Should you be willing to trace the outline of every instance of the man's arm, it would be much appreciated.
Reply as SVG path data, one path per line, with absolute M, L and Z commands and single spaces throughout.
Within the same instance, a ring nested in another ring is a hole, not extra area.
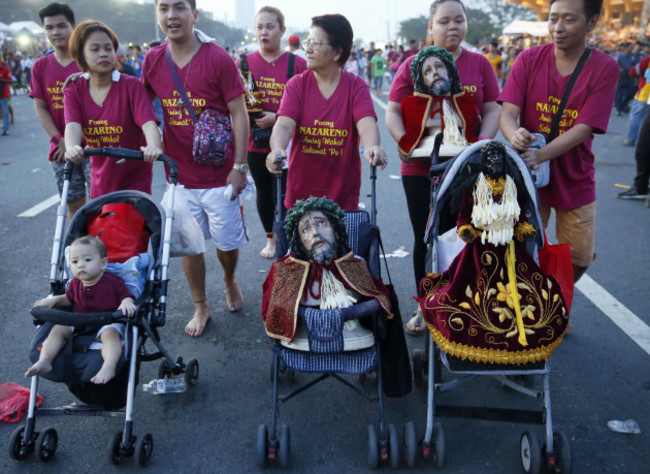
M 505 139 L 509 141 L 513 148 L 520 152 L 526 151 L 534 139 L 531 132 L 524 128 L 519 126 L 519 119 L 521 111 L 520 107 L 508 102 L 504 102 L 501 107 L 501 110 L 499 116 L 499 127 Z
M 34 103 L 36 115 L 42 127 L 51 139 L 58 135 L 62 136 L 64 131 L 60 131 L 56 125 L 51 115 L 46 101 L 38 98 L 34 98 Z M 64 157 L 66 149 L 65 142 L 61 137 L 57 143 L 58 147 L 54 154 L 55 160 L 61 163 L 65 161 Z
M 235 164 L 242 164 L 247 162 L 247 151 L 249 132 L 249 117 L 247 112 L 243 94 L 241 94 L 231 100 L 227 105 L 232 118 L 232 122 L 234 134 L 235 158 Z M 231 200 L 234 200 L 245 187 L 247 183 L 247 179 L 246 174 L 234 169 L 228 174 L 227 180 L 227 184 L 232 184 L 233 191 Z
M 555 158 L 559 156 L 582 143 L 590 137 L 594 129 L 586 124 L 577 124 L 558 136 L 545 146 L 538 150 L 530 150 L 521 154 L 522 159 L 526 162 L 527 166 L 532 169 L 536 169 L 541 163 Z
M 499 118 L 500 129 L 503 135 L 512 145 L 515 149 L 521 152 L 521 156 L 524 160 L 529 168 L 535 169 L 542 163 L 557 157 L 588 139 L 594 128 L 584 124 L 578 124 L 557 137 L 545 146 L 538 150 L 527 150 L 534 139 L 532 133 L 523 127 L 519 127 L 518 120 L 521 109 L 515 105 L 504 101 Z

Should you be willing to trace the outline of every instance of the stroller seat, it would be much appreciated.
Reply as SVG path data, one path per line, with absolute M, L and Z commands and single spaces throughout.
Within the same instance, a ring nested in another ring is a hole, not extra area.
M 354 351 L 371 348 L 375 345 L 375 339 L 371 330 L 365 328 L 357 323 L 353 328 L 343 328 L 341 332 L 343 339 L 343 352 Z M 309 342 L 309 331 L 304 323 L 300 321 L 297 328 L 295 337 L 292 342 L 285 341 L 281 341 L 282 346 L 292 350 L 305 351 L 310 351 Z

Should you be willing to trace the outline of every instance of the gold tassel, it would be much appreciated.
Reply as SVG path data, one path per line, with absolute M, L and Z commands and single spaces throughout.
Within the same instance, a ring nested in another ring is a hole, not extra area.
M 516 315 L 516 322 L 519 334 L 518 341 L 523 347 L 528 345 L 525 332 L 519 299 L 519 295 L 517 289 L 515 267 L 515 255 L 514 240 L 511 240 L 506 258 L 507 259 L 508 275 L 509 280 L 508 285 Z

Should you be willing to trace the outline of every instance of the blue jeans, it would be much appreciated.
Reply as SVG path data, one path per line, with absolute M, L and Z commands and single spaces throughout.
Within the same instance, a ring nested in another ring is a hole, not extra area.
M 628 130 L 627 141 L 632 145 L 634 145 L 637 139 L 640 127 L 645 115 L 648 106 L 646 102 L 634 100 L 632 105 L 631 110 L 629 117 Z
M 0 106 L 2 111 L 3 117 L 3 132 L 7 132 L 9 129 L 10 122 L 9 103 L 9 98 L 3 98 L 1 99 L 0 100 Z

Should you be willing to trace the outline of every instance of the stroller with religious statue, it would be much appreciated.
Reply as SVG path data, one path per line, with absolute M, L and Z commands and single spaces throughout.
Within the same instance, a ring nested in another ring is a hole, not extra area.
M 376 169 L 372 167 L 372 211 L 343 211 L 329 199 L 312 197 L 298 202 L 288 211 L 285 220 L 276 222 L 274 230 L 278 236 L 276 255 L 283 257 L 274 263 L 264 284 L 262 314 L 267 335 L 273 339 L 271 375 L 272 384 L 272 417 L 270 429 L 264 424 L 260 425 L 257 435 L 257 463 L 261 469 L 276 459 L 284 469 L 290 465 L 290 427 L 284 423 L 278 430 L 279 402 L 285 402 L 326 379 L 333 378 L 368 400 L 377 401 L 377 422 L 367 426 L 368 465 L 375 469 L 383 462 L 397 468 L 400 461 L 400 444 L 397 430 L 394 425 L 386 425 L 384 414 L 384 396 L 398 397 L 410 392 L 412 378 L 408 354 L 395 298 L 381 280 L 379 231 L 374 222 Z M 296 373 L 318 374 L 285 394 L 279 394 L 281 375 L 290 383 L 295 382 Z M 368 373 L 376 372 L 377 390 L 373 394 L 364 386 Z M 278 216 L 282 215 L 281 199 L 278 195 Z M 350 375 L 356 375 L 358 384 L 350 380 Z
M 427 422 L 424 436 L 418 444 L 413 422 L 407 423 L 404 434 L 406 464 L 413 467 L 419 454 L 442 468 L 445 461 L 445 439 L 443 426 L 437 417 L 458 417 L 545 425 L 545 430 L 541 445 L 534 430 L 525 430 L 520 439 L 521 464 L 526 472 L 540 472 L 543 468 L 563 472 L 571 471 L 569 437 L 553 428 L 549 383 L 550 368 L 547 360 L 561 342 L 568 326 L 568 312 L 558 282 L 541 271 L 538 265 L 538 251 L 545 243 L 535 183 L 524 162 L 513 149 L 495 141 L 483 140 L 470 145 L 452 160 L 440 163 L 433 152 L 431 207 L 426 236 L 429 245 L 428 274 L 420 283 L 420 305 L 430 338 L 426 337 L 425 348 L 413 350 L 412 357 L 415 385 L 427 388 Z M 504 386 L 543 402 L 539 410 L 439 404 L 436 393 L 453 389 L 483 375 L 494 377 Z M 453 379 L 442 381 L 443 366 Z M 541 389 L 534 387 L 539 376 L 543 380 Z

